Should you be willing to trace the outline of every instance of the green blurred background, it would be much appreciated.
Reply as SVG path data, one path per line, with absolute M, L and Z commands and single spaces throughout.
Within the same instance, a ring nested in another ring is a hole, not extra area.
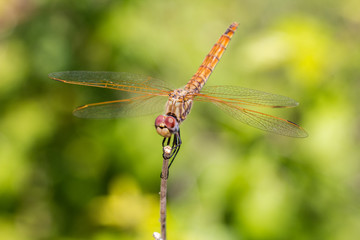
M 194 73 L 214 43 L 234 20 L 240 24 L 226 52 L 209 81 L 209 85 L 237 85 L 288 96 L 300 102 L 300 106 L 294 109 L 278 109 L 270 112 L 298 123 L 308 131 L 309 137 L 304 140 L 271 135 L 240 123 L 209 104 L 197 103 L 182 127 L 183 146 L 171 170 L 168 199 L 168 239 L 196 240 L 325 239 L 330 240 L 359 239 L 360 231 L 359 103 L 360 73 L 360 2 L 356 0 L 276 0 L 272 1 L 254 0 L 198 0 L 151 1 L 79 0 L 1 0 L 0 5 L 0 238 L 13 240 L 42 239 L 86 239 L 101 240 L 124 239 L 151 239 L 152 232 L 159 231 L 159 177 L 162 161 L 161 138 L 154 130 L 153 123 L 156 115 L 129 119 L 103 120 L 78 119 L 72 115 L 72 110 L 79 105 L 113 99 L 113 94 L 110 90 L 63 84 L 49 79 L 47 73 L 69 70 L 113 71 L 141 73 L 171 82 L 176 87 L 183 86 Z

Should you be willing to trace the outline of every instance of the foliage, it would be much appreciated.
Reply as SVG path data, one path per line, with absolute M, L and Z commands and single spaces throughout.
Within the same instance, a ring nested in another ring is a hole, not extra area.
M 78 119 L 71 115 L 72 108 L 87 103 L 115 99 L 117 92 L 63 84 L 47 79 L 47 73 L 68 70 L 97 70 L 141 73 L 171 82 L 175 86 L 185 85 L 217 39 L 234 20 L 241 24 L 221 61 L 209 81 L 209 85 L 238 85 L 288 96 L 302 103 L 297 108 L 270 112 L 298 123 L 309 132 L 308 139 L 296 139 L 270 135 L 242 124 L 206 104 L 198 103 L 182 126 L 183 145 L 170 173 L 168 208 L 168 239 L 257 239 L 325 239 L 329 240 L 356 239 L 360 234 L 359 153 L 359 119 L 358 100 L 360 49 L 360 2 L 355 0 L 275 1 L 245 0 L 201 1 L 119 1 L 113 0 L 91 1 L 32 1 L 11 0 L 0 2 L 0 234 L 2 239 L 90 239 L 99 240 L 122 239 L 150 239 L 152 232 L 159 231 L 158 196 L 162 158 L 161 139 L 153 129 L 154 116 L 112 120 L 96 120 Z

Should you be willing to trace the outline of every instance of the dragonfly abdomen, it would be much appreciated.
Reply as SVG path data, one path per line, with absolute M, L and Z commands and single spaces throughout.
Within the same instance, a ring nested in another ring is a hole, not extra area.
M 214 45 L 200 66 L 198 70 L 187 84 L 184 89 L 190 92 L 197 93 L 201 90 L 204 85 L 222 56 L 228 44 L 236 30 L 238 26 L 238 23 L 234 22 L 229 27 L 225 32 Z

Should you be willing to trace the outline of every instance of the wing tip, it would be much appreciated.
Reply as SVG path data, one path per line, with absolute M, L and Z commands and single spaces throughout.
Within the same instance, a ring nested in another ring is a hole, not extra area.
M 301 138 L 305 138 L 308 137 L 308 133 L 303 128 L 297 124 L 289 120 L 285 120 L 288 122 L 298 128 L 296 129 L 298 130 L 296 135 L 291 135 L 291 137 Z
M 64 71 L 60 72 L 53 72 L 48 74 L 48 76 L 49 78 L 57 81 L 66 82 L 65 80 L 58 78 L 60 77 L 59 75 L 65 76 L 64 75 L 64 73 L 68 73 L 70 71 Z
M 55 79 L 55 76 L 57 72 L 51 72 L 53 73 L 49 73 L 48 76 L 49 78 L 54 79 Z

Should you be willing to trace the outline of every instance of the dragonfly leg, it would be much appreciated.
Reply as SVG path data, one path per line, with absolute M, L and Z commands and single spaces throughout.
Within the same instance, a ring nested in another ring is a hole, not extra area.
M 178 153 L 180 149 L 182 143 L 180 135 L 180 129 L 178 132 L 174 134 L 174 137 L 172 147 L 172 151 L 173 151 L 171 155 L 172 160 L 171 161 L 168 167 L 169 170 Z
M 162 146 L 165 147 L 165 146 L 169 146 L 170 144 L 171 137 L 169 138 L 167 138 L 165 137 L 162 142 Z M 165 143 L 167 139 L 167 143 L 165 145 Z
M 166 146 L 170 146 L 171 138 L 172 137 L 167 138 L 165 137 L 162 142 L 163 152 L 163 156 L 164 160 L 165 158 L 167 159 L 171 159 L 173 155 L 173 150 L 174 142 L 172 145 L 171 149 L 171 153 L 169 154 L 170 153 L 165 153 L 165 148 Z M 162 173 L 160 173 L 160 178 L 163 178 Z M 167 173 L 167 179 L 169 175 Z
M 167 156 L 168 159 L 171 159 L 170 163 L 168 167 L 168 170 L 170 169 L 170 167 L 174 161 L 180 149 L 180 147 L 182 143 L 180 135 L 180 131 L 179 131 L 174 134 L 173 135 L 172 145 L 171 150 L 172 148 L 170 156 Z M 168 146 L 170 146 L 169 145 L 171 141 L 171 137 L 169 138 L 164 138 L 162 144 L 163 147 Z M 163 153 L 163 157 L 165 157 L 165 153 Z M 169 171 L 168 171 L 168 175 L 167 178 L 169 175 Z M 160 176 L 162 179 L 162 174 Z M 165 143 L 166 141 L 166 145 Z

